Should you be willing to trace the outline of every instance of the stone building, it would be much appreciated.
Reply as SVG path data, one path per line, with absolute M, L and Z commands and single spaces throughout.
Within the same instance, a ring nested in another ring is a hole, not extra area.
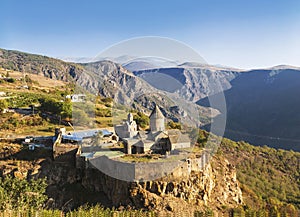
M 116 134 L 121 138 L 132 138 L 137 135 L 138 131 L 137 130 L 137 125 L 135 121 L 134 122 L 132 113 L 129 113 L 127 117 L 127 120 L 121 125 L 117 125 L 114 127 L 115 129 Z
M 188 135 L 182 134 L 180 130 L 176 129 L 168 130 L 165 129 L 165 118 L 158 106 L 156 105 L 149 117 L 150 119 L 150 131 L 137 131 L 137 127 L 136 123 L 133 119 L 133 115 L 129 113 L 127 121 L 123 125 L 119 125 L 115 126 L 115 133 L 125 142 L 124 152 L 128 154 L 145 153 L 159 153 L 164 154 L 171 151 L 175 149 L 185 148 L 190 147 L 190 140 Z

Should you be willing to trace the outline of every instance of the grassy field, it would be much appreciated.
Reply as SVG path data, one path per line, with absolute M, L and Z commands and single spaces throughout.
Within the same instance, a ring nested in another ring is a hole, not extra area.
M 167 157 L 163 156 L 165 155 L 155 154 L 136 154 L 132 155 L 125 155 L 117 159 L 117 160 L 125 162 L 140 163 L 149 163 L 166 162 L 170 162 L 183 160 L 187 158 L 187 156 L 185 155 L 171 155 Z

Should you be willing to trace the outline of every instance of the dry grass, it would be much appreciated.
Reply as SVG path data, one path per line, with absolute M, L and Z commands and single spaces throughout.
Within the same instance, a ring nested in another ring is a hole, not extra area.
M 27 75 L 34 81 L 37 81 L 39 85 L 40 86 L 34 85 L 32 86 L 37 88 L 41 86 L 42 87 L 51 89 L 54 87 L 60 87 L 65 85 L 66 83 L 62 81 L 50 79 L 51 78 L 47 78 L 41 75 L 40 75 L 25 73 Z M 12 78 L 18 79 L 22 78 L 23 80 L 24 73 L 15 71 L 8 72 Z

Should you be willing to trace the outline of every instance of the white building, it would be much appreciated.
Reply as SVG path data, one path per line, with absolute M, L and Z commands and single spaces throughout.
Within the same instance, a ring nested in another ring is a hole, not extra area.
M 71 94 L 73 95 L 68 95 L 67 94 L 66 99 L 71 99 L 71 102 L 85 102 L 86 98 L 86 95 L 84 94 Z

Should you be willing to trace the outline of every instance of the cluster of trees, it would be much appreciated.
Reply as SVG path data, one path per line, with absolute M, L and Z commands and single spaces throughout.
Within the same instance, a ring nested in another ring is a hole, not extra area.
M 111 109 L 101 108 L 96 108 L 95 115 L 99 117 L 112 117 L 112 111 Z
M 199 130 L 197 141 L 197 144 L 198 142 L 199 146 L 204 147 L 204 146 L 208 139 L 209 135 L 209 133 L 207 131 L 203 130 Z
M 111 108 L 103 108 L 95 107 L 95 102 L 76 103 L 72 103 L 70 99 L 65 100 L 66 91 L 61 91 L 56 90 L 52 94 L 36 93 L 29 92 L 23 93 L 17 93 L 7 100 L 0 100 L 0 113 L 5 109 L 9 107 L 17 108 L 24 107 L 32 107 L 38 105 L 36 111 L 39 111 L 43 113 L 47 113 L 55 116 L 59 118 L 71 121 L 71 120 L 77 123 L 84 124 L 91 122 L 91 118 L 95 116 L 102 117 L 112 117 L 112 112 Z M 110 98 L 102 98 L 99 103 L 104 103 L 111 107 L 112 99 Z M 9 128 L 9 124 L 19 125 L 20 122 L 12 119 L 8 124 L 5 128 Z M 145 122 L 142 117 L 140 122 L 144 123 Z M 75 118 L 72 120 L 73 115 Z
M 253 146 L 243 141 L 237 142 L 224 138 L 223 137 L 221 145 L 218 149 L 217 154 L 224 156 L 237 167 L 237 178 L 241 185 L 242 191 L 246 199 L 246 204 L 252 204 L 255 209 L 259 208 L 266 211 L 268 213 L 291 213 L 296 212 L 295 210 L 300 209 L 300 172 L 299 167 L 300 157 L 300 153 L 285 150 L 270 148 L 266 146 L 263 147 Z M 209 134 L 207 131 L 199 130 L 197 142 L 201 148 L 206 144 Z
M 168 128 L 171 129 L 177 129 L 181 130 L 182 128 L 181 124 L 179 122 L 169 121 L 167 125 Z
M 32 116 L 27 116 L 21 119 L 20 120 L 20 115 L 16 114 L 14 115 L 13 115 L 3 121 L 1 119 L 0 123 L 1 129 L 13 130 L 19 127 L 26 126 L 39 126 L 44 124 L 45 122 L 42 117 L 39 116 L 39 114 L 31 115 Z
M 27 84 L 28 85 L 33 85 L 34 84 L 38 85 L 39 84 L 36 80 L 32 80 L 29 75 L 26 74 L 24 78 L 24 79 Z M 32 86 L 29 86 L 30 87 Z
M 29 107 L 30 105 L 34 105 L 39 103 L 39 99 L 44 97 L 45 96 L 39 93 L 24 92 L 22 93 L 16 93 L 11 95 L 11 96 L 12 97 L 7 99 L 8 105 L 10 107 L 16 108 L 25 107 Z
M 70 100 L 63 102 L 60 101 L 55 99 L 49 98 L 41 98 L 40 101 L 40 111 L 57 115 L 61 116 L 63 118 L 71 118 L 72 116 L 72 105 Z
M 288 206 L 285 207 L 279 210 L 278 209 L 270 208 L 255 210 L 248 209 L 247 207 L 240 207 L 232 209 L 229 210 L 229 216 L 245 217 L 251 216 L 256 217 L 254 216 L 265 217 L 298 217 L 298 215 L 297 211 L 294 207 Z
M 7 70 L 7 72 L 4 79 L 0 79 L 0 83 L 6 82 L 11 83 L 15 83 L 16 81 L 16 79 L 15 79 L 11 77 L 10 78 L 10 74 Z
M 134 119 L 139 127 L 143 128 L 144 129 L 149 126 L 150 120 L 148 116 L 143 113 L 139 111 L 139 113 L 138 111 L 135 115 L 134 113 Z
M 84 103 L 73 103 L 73 107 L 72 120 L 73 125 L 80 126 L 86 126 L 93 127 L 95 123 L 94 124 L 95 112 L 95 105 L 93 101 L 88 101 L 88 100 Z
M 300 153 L 266 147 L 259 147 L 253 146 L 245 142 L 235 142 L 228 139 L 223 139 L 220 149 L 222 150 L 222 154 L 232 162 L 239 162 L 236 164 L 237 172 L 237 178 L 241 184 L 242 190 L 244 194 L 249 196 L 254 203 L 262 208 L 275 211 L 293 210 L 296 208 L 300 209 L 300 172 L 299 167 L 300 157 Z
M 107 107 L 112 107 L 113 101 L 114 100 L 110 97 L 105 97 L 107 98 L 101 98 L 100 102 L 101 100 L 101 103 L 105 103 L 103 104 Z
M 46 183 L 46 179 L 42 179 L 32 180 L 28 181 L 24 179 L 12 178 L 10 175 L 4 178 L 0 178 L 0 210 L 9 210 L 19 208 L 25 209 L 30 207 L 37 208 L 42 208 L 47 200 L 47 196 L 45 194 L 47 184 Z
M 73 112 L 73 121 L 72 119 L 73 125 L 80 126 L 84 126 L 89 125 L 89 124 L 91 121 L 90 117 L 88 116 L 87 112 L 83 111 L 85 110 L 77 109 L 75 108 Z
M 17 68 L 14 63 L 13 61 L 9 61 L 1 63 L 1 67 L 6 69 L 9 70 L 17 70 Z

